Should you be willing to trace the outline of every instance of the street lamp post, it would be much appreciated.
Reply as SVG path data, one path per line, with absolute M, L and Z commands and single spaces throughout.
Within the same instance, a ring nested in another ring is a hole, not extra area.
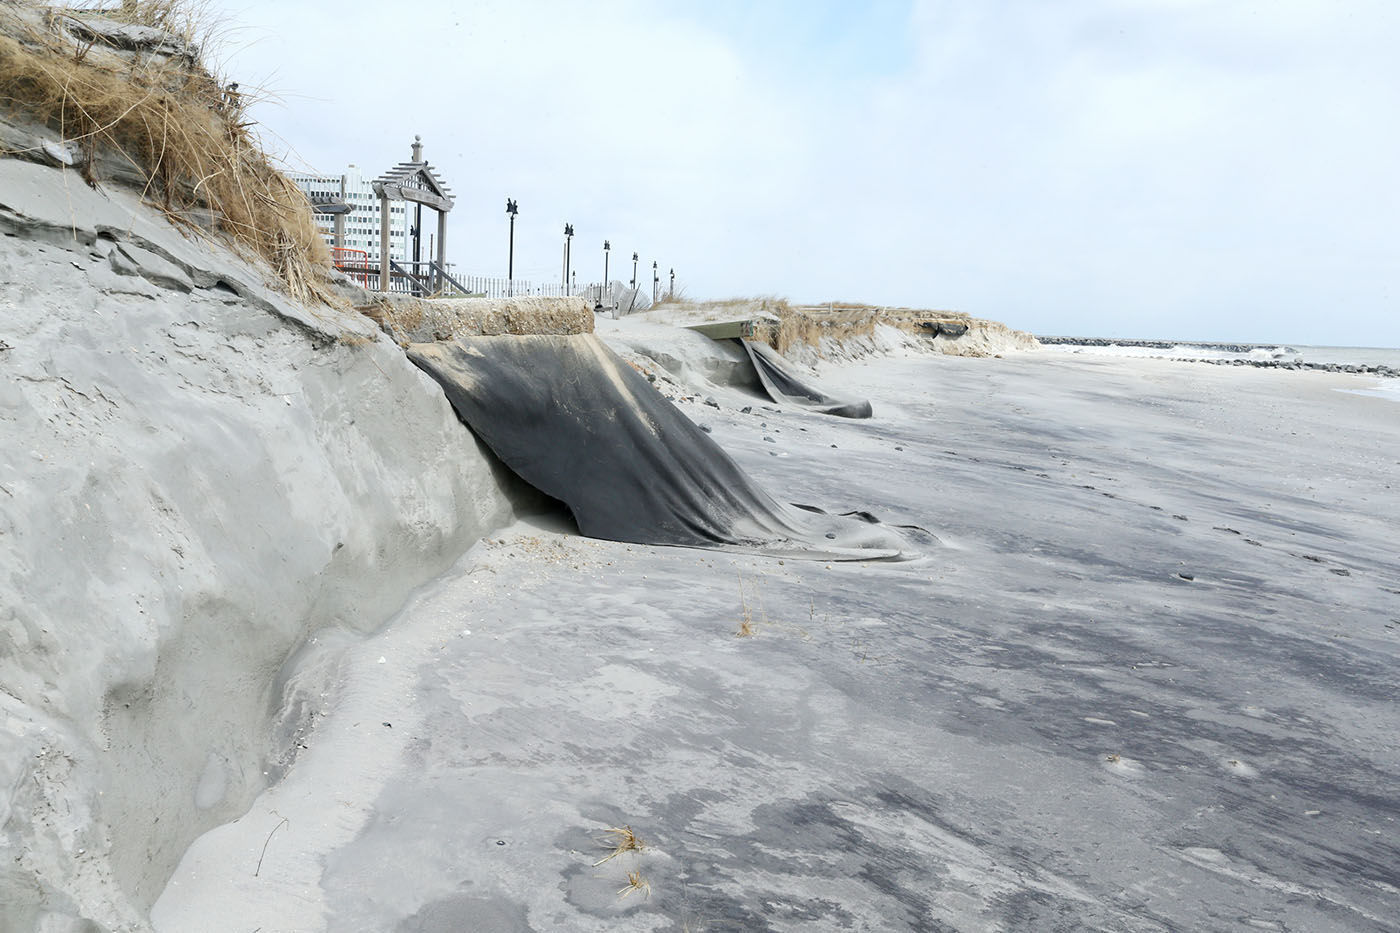
M 637 288 L 637 269 L 639 257 L 637 252 L 634 251 L 632 258 L 633 264 L 634 265 L 632 278 L 630 286 L 633 291 Z
M 609 286 L 609 274 L 610 242 L 606 240 L 604 241 L 605 267 L 602 289 L 600 289 L 599 306 L 602 307 L 602 296 L 604 292 Z
M 564 250 L 564 270 L 563 285 L 567 293 L 568 292 L 570 269 L 570 261 L 571 239 L 574 233 L 573 226 L 567 222 L 564 226 L 565 243 Z
M 655 304 L 659 302 L 659 288 L 658 263 L 654 259 L 653 264 L 653 286 L 652 303 Z
M 518 212 L 518 205 L 515 200 L 508 198 L 506 208 L 510 223 L 509 232 L 508 277 L 508 294 L 513 296 L 513 234 L 515 218 Z

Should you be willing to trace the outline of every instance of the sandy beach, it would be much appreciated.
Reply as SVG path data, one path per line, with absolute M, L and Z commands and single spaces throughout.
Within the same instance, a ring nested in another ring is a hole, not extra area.
M 871 399 L 876 417 L 861 422 L 784 409 L 718 385 L 676 402 L 775 496 L 832 510 L 868 509 L 890 524 L 919 524 L 940 539 L 907 562 L 831 563 L 581 539 L 558 513 L 530 517 L 481 542 L 368 639 L 324 631 L 284 671 L 287 695 L 269 787 L 242 817 L 203 834 L 188 851 L 152 913 L 160 931 L 732 930 L 1387 929 L 1397 914 L 1400 645 L 1400 572 L 1392 547 L 1400 506 L 1400 407 L 1353 391 L 1375 383 L 1363 377 L 1030 352 L 991 359 L 895 355 L 820 369 L 823 386 Z M 643 846 L 606 859 L 626 826 Z
M 395 12 L 419 28 L 410 62 L 384 43 L 384 18 L 338 9 L 330 40 L 317 5 L 0 2 L 0 933 L 460 933 L 464 931 L 1395 931 L 1400 913 L 1400 495 L 1400 335 L 1394 330 L 1392 142 L 1383 89 L 1395 85 L 1391 10 L 1273 15 L 1165 3 L 1036 7 L 668 5 L 639 17 L 627 6 L 423 5 Z M 261 82 L 256 60 L 286 70 L 286 94 Z

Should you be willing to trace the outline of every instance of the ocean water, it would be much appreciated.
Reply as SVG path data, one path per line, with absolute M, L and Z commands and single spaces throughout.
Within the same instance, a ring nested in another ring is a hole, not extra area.
M 1388 367 L 1392 372 L 1400 371 L 1400 348 L 1348 347 L 1272 344 L 1236 344 L 1181 342 L 1162 347 L 1167 341 L 1127 341 L 1103 343 L 1089 337 L 1092 342 L 1045 343 L 1044 350 L 1051 352 L 1133 357 L 1204 360 L 1240 360 L 1285 363 L 1294 361 L 1315 365 Z M 1377 380 L 1376 384 L 1363 388 L 1337 390 L 1346 393 L 1380 398 L 1400 404 L 1400 379 L 1388 375 L 1364 374 Z
M 1356 365 L 1387 366 L 1391 368 L 1400 368 L 1400 349 L 1391 348 L 1337 347 L 1298 346 L 1299 355 L 1305 362 L 1326 363 L 1336 363 L 1344 365 Z
M 1045 345 L 1046 350 L 1056 352 L 1092 353 L 1106 355 L 1165 358 L 1270 360 L 1285 361 L 1300 360 L 1305 363 L 1322 364 L 1384 366 L 1400 370 L 1400 348 L 1348 347 L 1317 346 L 1296 344 L 1226 344 L 1182 341 L 1169 347 L 1150 346 L 1140 342 L 1126 340 L 1105 345 L 1070 343 Z
M 1341 390 L 1352 394 L 1377 397 L 1400 404 L 1400 379 L 1385 379 L 1372 388 Z

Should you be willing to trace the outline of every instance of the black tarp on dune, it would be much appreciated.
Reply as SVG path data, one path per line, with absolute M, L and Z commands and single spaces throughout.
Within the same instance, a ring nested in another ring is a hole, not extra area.
M 890 558 L 899 556 L 905 542 L 892 529 L 839 516 L 813 514 L 782 504 L 760 489 L 707 434 L 683 415 L 646 380 L 592 335 L 467 337 L 449 343 L 415 344 L 408 356 L 439 383 L 459 416 L 508 467 L 537 489 L 565 503 L 585 535 L 635 543 L 760 549 L 766 552 L 840 559 Z
M 872 406 L 868 400 L 840 400 L 829 396 L 808 382 L 779 354 L 766 344 L 743 339 L 737 340 L 747 353 L 767 394 L 776 402 L 784 403 L 822 413 L 852 418 L 868 418 L 872 416 Z

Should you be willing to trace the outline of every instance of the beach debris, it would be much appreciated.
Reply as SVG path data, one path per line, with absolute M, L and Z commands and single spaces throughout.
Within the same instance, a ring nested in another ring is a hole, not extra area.
M 275 825 L 266 838 L 260 854 L 254 874 L 254 877 L 258 877 L 269 844 L 274 834 L 284 825 L 289 825 L 289 818 L 282 817 L 280 821 Z M 274 811 L 273 815 L 281 816 Z
M 1178 572 L 1176 576 L 1181 579 L 1188 582 L 1193 582 L 1195 578 L 1194 575 L 1182 572 Z
M 601 865 L 612 859 L 629 852 L 641 852 L 646 848 L 645 844 L 634 832 L 628 824 L 621 827 L 611 827 L 605 830 L 605 837 L 599 844 L 611 850 L 606 856 L 594 863 L 594 867 Z

